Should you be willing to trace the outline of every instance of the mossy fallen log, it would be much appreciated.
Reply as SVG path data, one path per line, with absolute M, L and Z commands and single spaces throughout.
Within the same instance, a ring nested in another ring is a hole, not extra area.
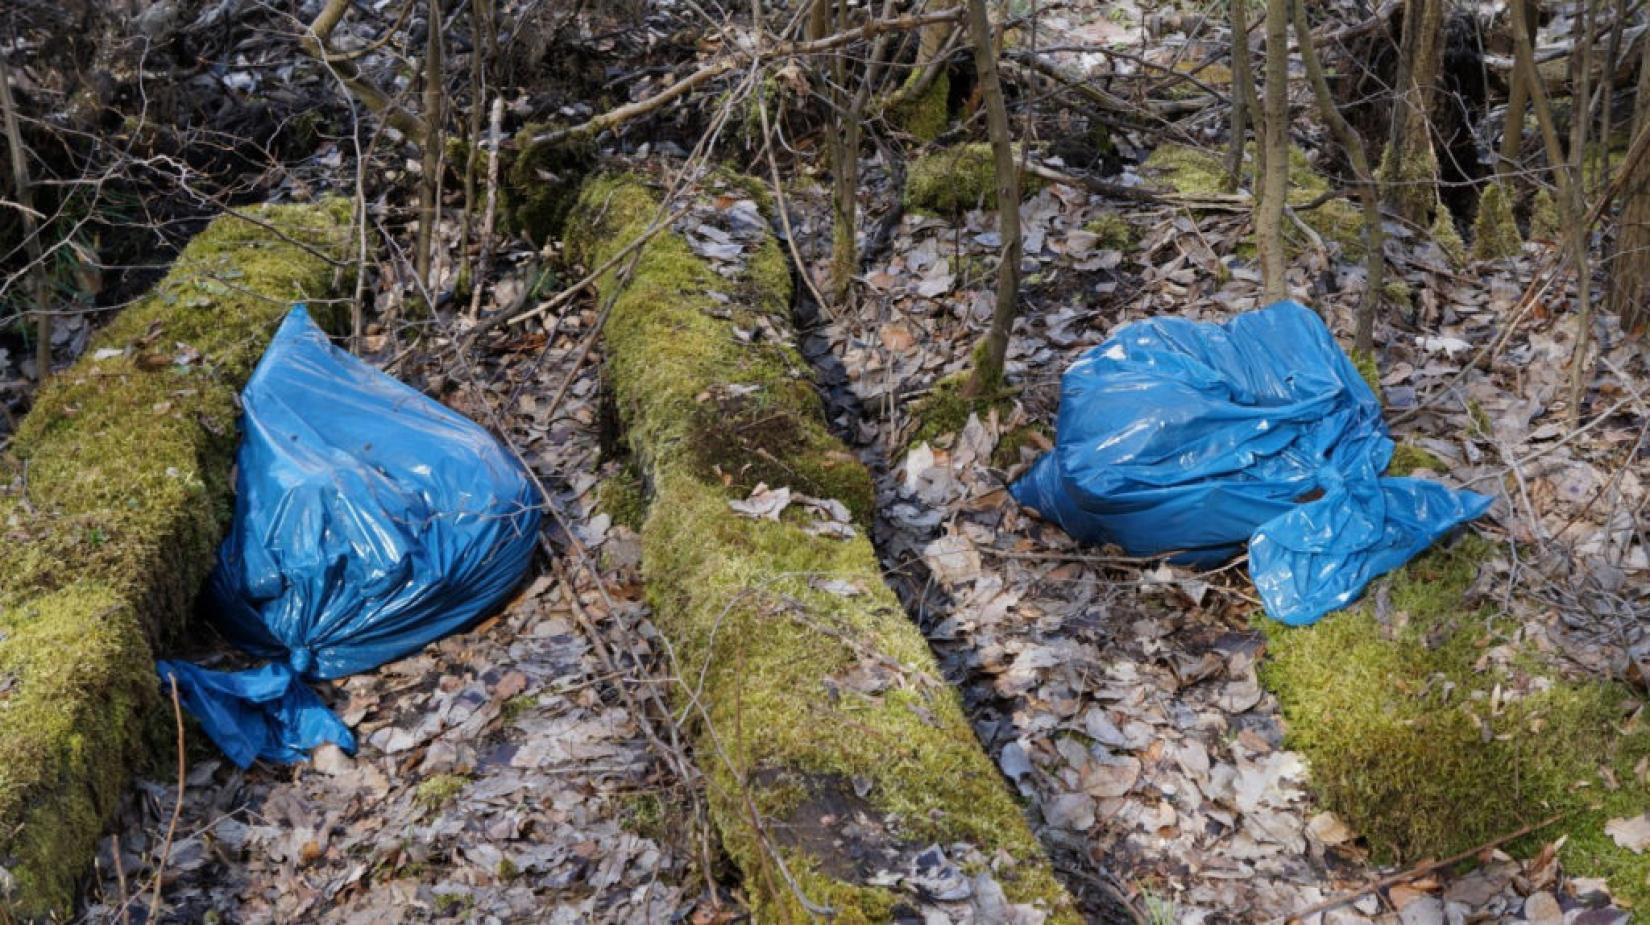
M 0 465 L 0 883 L 0 918 L 27 921 L 65 915 L 131 768 L 145 757 L 146 730 L 171 726 L 154 676 L 153 652 L 184 625 L 228 517 L 239 390 L 292 301 L 328 296 L 335 284 L 334 258 L 346 252 L 349 205 L 341 199 L 318 205 L 264 207 L 216 221 L 191 242 L 159 285 L 96 336 L 83 359 L 45 386 Z M 335 313 L 326 303 L 311 303 L 319 318 Z
M 878 561 L 864 534 L 875 498 L 869 473 L 828 431 L 806 364 L 785 337 L 741 341 L 739 330 L 787 329 L 790 277 L 778 244 L 766 236 L 737 279 L 725 279 L 674 233 L 663 233 L 645 247 L 627 285 L 611 275 L 598 282 L 604 297 L 616 297 L 606 329 L 611 386 L 630 447 L 652 494 L 643 528 L 644 571 L 657 620 L 674 647 L 684 703 L 696 718 L 699 764 L 708 774 L 711 811 L 726 848 L 745 875 L 757 922 L 809 921 L 802 899 L 834 910 L 836 923 L 887 922 L 912 898 L 880 877 L 929 845 L 976 848 L 1009 902 L 1034 905 L 1053 922 L 1077 922 L 1074 909 L 920 634 L 881 579 Z M 600 177 L 586 184 L 574 213 L 572 253 L 593 267 L 637 236 L 656 216 L 657 203 L 642 181 Z M 759 482 L 846 505 L 860 528 L 848 539 L 810 532 L 810 513 L 797 503 L 772 520 L 747 517 L 730 508 Z
M 1555 843 L 1568 877 L 1605 877 L 1618 904 L 1640 910 L 1650 899 L 1650 856 L 1616 842 L 1608 832 L 1610 820 L 1637 818 L 1650 803 L 1650 785 L 1642 771 L 1650 762 L 1650 723 L 1637 694 L 1621 683 L 1572 678 L 1517 620 L 1474 591 L 1481 565 L 1497 553 L 1495 545 L 1470 533 L 1452 546 L 1436 547 L 1409 563 L 1357 607 L 1330 614 L 1311 628 L 1292 628 L 1264 620 L 1268 654 L 1261 671 L 1262 682 L 1277 696 L 1286 724 L 1286 744 L 1308 759 L 1310 784 L 1322 808 L 1334 812 L 1364 840 L 1381 863 L 1404 863 L 1455 854 L 1550 817 L 1556 820 L 1505 848 L 1516 857 L 1532 857 Z M 1411 450 L 1393 472 L 1425 466 L 1424 451 Z

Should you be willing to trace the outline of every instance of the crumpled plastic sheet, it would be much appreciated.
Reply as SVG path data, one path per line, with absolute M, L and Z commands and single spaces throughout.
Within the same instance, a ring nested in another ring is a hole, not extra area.
M 1116 544 L 1133 556 L 1174 555 L 1176 562 L 1207 566 L 1230 558 L 1248 544 L 1250 573 L 1269 616 L 1288 624 L 1304 625 L 1354 600 L 1372 579 L 1403 564 L 1451 529 L 1486 512 L 1492 499 L 1423 479 L 1382 476 L 1393 452 L 1377 399 L 1316 313 L 1286 300 L 1215 325 L 1164 316 L 1127 324 L 1076 360 L 1063 375 L 1055 447 L 1010 487 L 1011 495 L 1083 542 Z
M 303 682 L 332 679 L 375 668 L 473 624 L 503 601 L 530 567 L 540 518 L 538 493 L 516 460 L 485 429 L 333 346 L 300 304 L 285 319 L 243 392 L 242 441 L 238 451 L 234 517 L 206 591 L 206 608 L 227 640 L 270 663 L 252 670 L 221 672 L 170 660 L 157 664 L 164 686 L 175 675 L 183 703 L 227 756 L 244 768 L 256 759 L 300 762 L 317 746 L 330 741 L 353 753 L 354 735 Z

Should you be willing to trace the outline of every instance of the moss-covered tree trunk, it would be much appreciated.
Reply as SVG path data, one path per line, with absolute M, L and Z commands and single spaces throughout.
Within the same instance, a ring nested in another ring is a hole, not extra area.
M 83 359 L 43 388 L 16 436 L 12 457 L 0 458 L 0 786 L 0 864 L 6 869 L 3 910 L 11 919 L 29 921 L 67 915 L 102 828 L 115 808 L 131 767 L 143 757 L 146 722 L 170 723 L 170 709 L 162 711 L 153 652 L 184 626 L 228 518 L 237 422 L 237 393 L 293 300 L 326 298 L 335 287 L 335 260 L 347 253 L 348 201 L 253 209 L 253 221 L 222 217 L 192 241 L 160 285 L 96 336 Z M 321 320 L 342 314 L 324 302 L 311 305 Z
M 606 332 L 614 402 L 652 495 L 643 527 L 644 573 L 657 618 L 675 653 L 680 702 L 694 720 L 698 764 L 705 769 L 713 817 L 727 850 L 744 874 L 757 922 L 810 922 L 826 906 L 837 923 L 888 922 L 911 897 L 872 878 L 928 845 L 971 845 L 986 857 L 1007 859 L 991 871 L 1011 902 L 1034 905 L 1056 922 L 1077 922 L 1072 906 L 917 629 L 881 580 L 878 561 L 865 533 L 875 499 L 869 473 L 828 430 L 804 360 L 786 336 L 743 342 L 739 330 L 788 330 L 790 275 L 778 243 L 765 235 L 735 279 L 724 278 L 674 233 L 663 233 L 643 247 L 627 283 L 610 274 L 597 287 L 613 301 Z M 598 266 L 648 228 L 659 208 L 648 188 L 633 178 L 598 178 L 585 186 L 570 251 L 586 265 Z M 792 503 L 767 517 L 747 516 L 733 508 L 759 484 L 790 490 Z M 820 514 L 839 504 L 852 513 L 853 530 L 821 525 Z
M 1387 203 L 1401 216 L 1419 227 L 1429 227 L 1439 212 L 1437 156 L 1432 143 L 1432 120 L 1442 59 L 1444 0 L 1405 0 L 1403 11 L 1399 72 L 1392 119 L 1392 133 L 1381 169 Z

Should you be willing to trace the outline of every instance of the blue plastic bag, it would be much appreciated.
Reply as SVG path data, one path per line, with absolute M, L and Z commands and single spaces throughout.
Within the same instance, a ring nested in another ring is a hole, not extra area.
M 288 315 L 243 391 L 242 441 L 238 453 L 234 519 L 207 588 L 207 607 L 226 638 L 272 664 L 249 671 L 217 672 L 178 662 L 159 662 L 160 677 L 176 676 L 182 701 L 224 752 L 243 768 L 257 758 L 283 762 L 302 761 L 314 747 L 330 741 L 353 753 L 354 737 L 303 682 L 337 678 L 382 665 L 468 626 L 503 601 L 530 565 L 540 517 L 538 494 L 514 458 L 478 425 L 334 347 L 299 305 Z
M 1287 624 L 1307 624 L 1353 600 L 1370 580 L 1408 560 L 1453 527 L 1484 514 L 1492 499 L 1419 479 L 1383 477 L 1394 447 L 1382 420 L 1380 403 L 1316 314 L 1287 300 L 1217 325 L 1160 317 L 1126 325 L 1074 362 L 1062 378 L 1055 448 L 1011 487 L 1012 495 L 1084 542 L 1117 544 L 1133 555 L 1176 554 L 1176 561 L 1201 565 L 1228 559 L 1248 543 L 1251 575 L 1269 615 Z

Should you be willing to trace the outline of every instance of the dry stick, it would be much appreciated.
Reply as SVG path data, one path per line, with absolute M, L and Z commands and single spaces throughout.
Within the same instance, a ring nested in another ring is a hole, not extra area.
M 818 39 L 800 42 L 782 42 L 770 49 L 754 52 L 742 51 L 722 57 L 702 67 L 651 97 L 613 109 L 577 125 L 544 133 L 533 138 L 534 143 L 554 143 L 574 137 L 594 135 L 656 110 L 698 87 L 747 63 L 758 64 L 783 58 L 813 55 L 892 31 L 903 31 L 933 23 L 952 21 L 960 16 L 959 10 L 951 9 L 931 13 L 905 16 L 884 20 L 871 20 L 860 26 Z
M 1297 42 L 1322 115 L 1346 153 L 1355 173 L 1364 217 L 1366 245 L 1366 287 L 1358 309 L 1354 349 L 1366 355 L 1372 353 L 1374 318 L 1379 306 L 1384 268 L 1384 239 L 1377 186 L 1362 140 L 1337 108 L 1314 44 L 1304 0 L 1298 0 L 1294 5 L 1294 19 Z M 1234 0 L 1234 9 L 1242 5 L 1241 0 Z
M 1229 4 L 1232 37 L 1230 57 L 1233 83 L 1230 148 L 1228 154 L 1227 185 L 1228 191 L 1235 192 L 1240 185 L 1246 132 L 1248 98 L 1252 93 L 1253 81 L 1249 51 L 1246 0 L 1233 0 Z M 1257 112 L 1257 128 L 1260 128 L 1261 115 Z
M 128 886 L 123 864 L 121 847 L 118 833 L 111 834 L 112 846 L 112 858 L 117 877 L 118 897 L 122 925 L 130 925 L 130 901 L 128 895 Z
M 380 115 L 385 122 L 409 138 L 424 140 L 428 132 L 425 121 L 409 113 L 390 96 L 365 77 L 348 57 L 337 55 L 326 43 L 349 8 L 350 0 L 329 0 L 300 39 L 300 45 L 312 56 L 323 62 L 368 109 Z
M 433 313 L 435 308 L 431 275 L 432 255 L 440 212 L 440 179 L 442 155 L 440 134 L 443 123 L 443 89 L 444 74 L 441 32 L 442 20 L 441 0 L 429 0 L 424 67 L 423 111 L 426 133 L 420 141 L 422 148 L 422 176 L 418 232 L 415 256 L 415 272 L 426 295 L 427 308 Z
M 797 274 L 821 310 L 829 316 L 832 308 L 815 284 L 796 243 L 773 144 L 773 134 L 766 108 L 766 101 L 758 100 L 758 112 L 763 132 L 765 157 L 769 167 L 771 184 L 787 247 L 797 268 Z
M 498 183 L 499 152 L 501 141 L 501 126 L 504 102 L 501 96 L 495 98 L 491 108 L 489 132 L 491 139 L 488 161 L 486 202 L 478 258 L 471 274 L 471 302 L 468 315 L 473 319 L 478 316 L 481 294 L 480 276 L 489 267 L 492 256 L 494 227 L 496 218 Z
M 168 672 L 168 677 L 176 730 L 177 792 L 172 815 L 164 838 L 161 852 L 154 876 L 154 889 L 146 918 L 148 922 L 156 921 L 161 902 L 164 882 L 164 873 L 183 808 L 187 776 L 185 731 L 177 679 L 175 673 Z
M 27 152 L 24 148 L 13 96 L 10 89 L 9 68 L 5 55 L 0 52 L 0 115 L 3 119 L 16 195 L 22 207 L 23 225 L 36 311 L 36 381 L 43 384 L 50 376 L 52 321 L 48 303 L 49 291 L 36 218 L 39 213 L 32 208 L 33 196 L 27 161 Z
M 1365 886 L 1318 903 L 1292 914 L 1287 920 L 1290 924 L 1302 922 L 1311 916 L 1343 906 L 1365 895 L 1424 876 L 1434 871 L 1454 865 L 1482 852 L 1491 850 L 1550 825 L 1562 818 L 1569 813 L 1557 813 L 1538 822 L 1525 825 L 1518 829 L 1441 860 L 1426 862 L 1404 871 L 1368 882 Z
M 690 203 L 657 220 L 642 233 L 585 276 L 564 290 L 538 306 L 507 319 L 508 324 L 519 324 L 540 316 L 567 303 L 579 292 L 591 285 L 635 250 L 643 246 L 660 232 L 665 230 L 690 210 Z

